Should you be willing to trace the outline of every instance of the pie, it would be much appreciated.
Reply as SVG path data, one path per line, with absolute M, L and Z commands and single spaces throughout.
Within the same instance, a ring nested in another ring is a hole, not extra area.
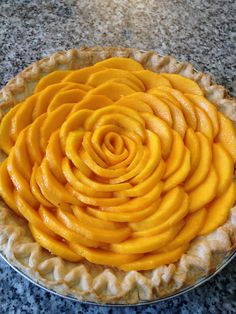
M 236 188 L 234 165 L 236 161 L 236 101 L 228 96 L 224 88 L 212 83 L 210 76 L 196 71 L 187 63 L 179 63 L 172 56 L 161 57 L 153 52 L 144 52 L 133 49 L 96 47 L 57 53 L 34 64 L 18 75 L 3 88 L 0 95 L 2 117 L 0 127 L 1 162 L 0 169 L 0 247 L 7 259 L 36 281 L 53 290 L 65 295 L 72 295 L 79 299 L 105 303 L 135 303 L 173 294 L 214 270 L 224 258 L 234 250 L 236 242 Z

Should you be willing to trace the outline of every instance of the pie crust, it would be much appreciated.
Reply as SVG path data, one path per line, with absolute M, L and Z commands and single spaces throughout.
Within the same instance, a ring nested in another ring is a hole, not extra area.
M 86 261 L 75 263 L 68 262 L 59 257 L 55 257 L 41 247 L 32 237 L 26 221 L 18 217 L 8 208 L 4 202 L 0 200 L 0 250 L 9 262 L 35 281 L 52 290 L 67 296 L 73 296 L 79 300 L 96 302 L 100 303 L 133 304 L 142 301 L 150 301 L 164 296 L 168 296 L 189 285 L 215 270 L 222 260 L 236 248 L 236 206 L 232 208 L 227 222 L 209 235 L 196 238 L 191 244 L 189 249 L 177 263 L 163 266 L 149 271 L 134 271 L 124 272 L 112 267 L 96 265 Z M 19 102 L 32 94 L 35 86 L 41 77 L 53 71 L 61 69 L 69 70 L 81 68 L 92 65 L 99 61 L 112 57 L 122 57 L 131 58 L 139 62 L 146 68 L 156 72 L 178 73 L 197 82 L 205 93 L 205 97 L 236 124 L 236 100 L 229 97 L 224 87 L 215 84 L 210 76 L 196 71 L 191 64 L 185 62 L 181 63 L 171 56 L 161 56 L 152 51 L 147 52 L 128 48 L 102 47 L 88 48 L 84 47 L 80 49 L 74 49 L 64 52 L 57 52 L 52 55 L 34 63 L 11 80 L 0 92 L 0 113 L 1 117 Z M 0 161 L 4 160 L 6 156 L 0 150 Z

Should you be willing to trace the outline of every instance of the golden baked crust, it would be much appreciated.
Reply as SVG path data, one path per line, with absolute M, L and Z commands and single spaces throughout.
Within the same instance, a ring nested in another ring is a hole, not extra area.
M 187 253 L 183 255 L 178 263 L 162 266 L 150 271 L 141 272 L 131 271 L 126 273 L 115 268 L 95 265 L 88 262 L 69 263 L 58 257 L 54 257 L 33 240 L 26 222 L 18 217 L 1 201 L 0 206 L 0 249 L 9 261 L 38 282 L 62 294 L 75 296 L 79 299 L 105 303 L 135 303 L 142 300 L 152 300 L 160 296 L 169 295 L 183 287 L 195 281 L 215 268 L 220 260 L 232 251 L 236 244 L 236 207 L 232 208 L 228 221 L 222 226 L 207 236 L 199 237 L 193 241 Z M 156 72 L 178 73 L 196 81 L 204 91 L 206 97 L 216 105 L 218 109 L 236 123 L 236 101 L 228 96 L 224 88 L 213 83 L 210 76 L 194 70 L 192 65 L 188 63 L 179 63 L 172 57 L 167 56 L 162 57 L 154 52 L 145 52 L 134 49 L 106 47 L 97 47 L 93 48 L 72 49 L 66 52 L 58 52 L 35 63 L 19 74 L 0 91 L 0 112 L 2 116 L 16 104 L 32 94 L 34 88 L 41 77 L 55 70 L 62 69 L 75 69 L 92 65 L 101 60 L 115 56 L 132 58 L 141 63 L 144 67 Z M 6 156 L 0 152 L 1 161 Z

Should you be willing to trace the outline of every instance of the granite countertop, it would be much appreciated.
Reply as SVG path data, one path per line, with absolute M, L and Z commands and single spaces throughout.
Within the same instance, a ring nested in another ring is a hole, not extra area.
M 4 85 L 14 75 L 33 62 L 55 51 L 85 45 L 91 46 L 96 45 L 128 46 L 147 50 L 153 49 L 162 54 L 171 54 L 182 60 L 190 60 L 196 68 L 213 74 L 217 82 L 226 86 L 232 95 L 236 96 L 236 81 L 234 76 L 236 69 L 235 40 L 235 26 L 236 2 L 232 0 L 157 0 L 90 0 L 2 0 L 0 4 L 0 86 Z M 184 295 L 156 305 L 144 307 L 121 308 L 101 307 L 89 305 L 82 305 L 53 295 L 35 286 L 19 275 L 0 259 L 0 313 L 43 313 L 95 313 L 146 313 L 236 313 L 236 260 L 232 261 L 221 273 L 207 283 Z

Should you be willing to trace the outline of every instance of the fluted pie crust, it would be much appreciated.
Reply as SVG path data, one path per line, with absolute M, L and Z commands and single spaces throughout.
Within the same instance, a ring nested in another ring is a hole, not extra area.
M 161 296 L 167 296 L 190 284 L 195 282 L 200 278 L 213 271 L 224 257 L 231 253 L 236 248 L 236 206 L 231 209 L 228 221 L 209 235 L 196 238 L 191 244 L 189 249 L 177 263 L 163 266 L 149 271 L 134 271 L 124 272 L 112 267 L 96 265 L 86 261 L 71 263 L 59 257 L 52 256 L 49 252 L 43 249 L 32 237 L 26 221 L 18 217 L 8 208 L 4 202 L 0 200 L 0 249 L 9 262 L 20 269 L 35 281 L 61 294 L 73 296 L 80 300 L 93 301 L 101 303 L 119 303 L 130 304 L 146 300 L 153 300 Z M 35 86 L 43 76 L 53 71 L 61 69 L 77 69 L 92 65 L 99 61 L 115 56 L 131 58 L 141 63 L 143 67 L 156 72 L 178 73 L 197 82 L 204 92 L 206 98 L 216 105 L 217 109 L 222 112 L 236 124 L 236 100 L 229 97 L 224 87 L 214 84 L 210 76 L 194 70 L 191 64 L 177 62 L 174 57 L 167 56 L 163 57 L 154 52 L 145 52 L 134 49 L 105 47 L 73 49 L 66 52 L 58 52 L 35 63 L 20 73 L 5 86 L 0 92 L 0 113 L 1 117 L 9 111 L 12 107 L 32 94 Z M 5 154 L 0 151 L 0 162 L 6 158 Z

